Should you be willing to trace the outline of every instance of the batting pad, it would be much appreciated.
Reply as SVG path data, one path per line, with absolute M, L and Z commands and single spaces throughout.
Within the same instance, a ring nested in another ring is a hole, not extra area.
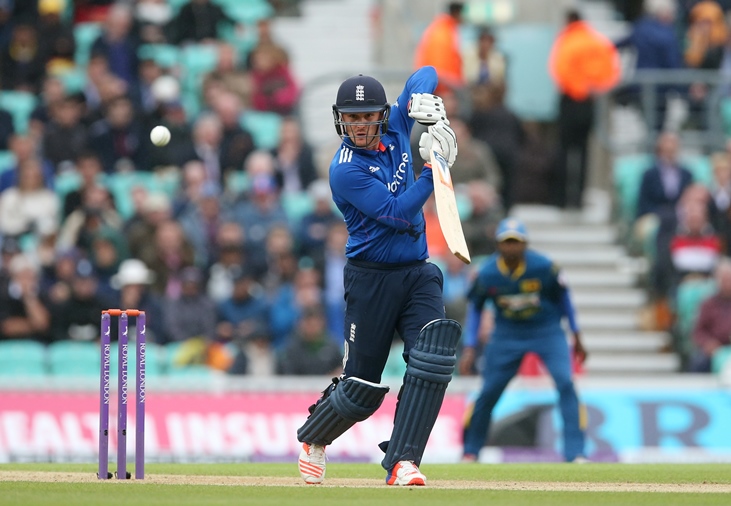
M 454 320 L 440 319 L 428 323 L 421 331 L 414 346 L 410 351 L 403 389 L 396 413 L 392 435 L 385 450 L 386 454 L 381 465 L 387 470 L 391 470 L 398 461 L 409 460 L 419 466 L 427 442 L 441 407 L 446 389 L 452 377 L 456 362 L 456 348 L 462 332 L 460 324 Z
M 356 377 L 349 377 L 337 383 L 332 390 L 325 390 L 330 393 L 319 402 L 313 412 L 308 418 L 303 426 L 297 431 L 298 441 L 319 445 L 329 445 L 356 423 L 364 420 L 371 416 L 381 405 L 386 394 L 389 390 L 388 386 L 369 382 Z

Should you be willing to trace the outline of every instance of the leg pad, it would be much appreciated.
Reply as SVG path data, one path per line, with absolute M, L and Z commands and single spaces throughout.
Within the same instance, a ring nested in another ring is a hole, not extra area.
M 414 347 L 410 351 L 404 384 L 395 419 L 393 432 L 387 445 L 383 445 L 386 454 L 382 462 L 383 467 L 390 471 L 398 461 L 409 460 L 419 466 L 428 439 L 439 412 L 447 386 L 451 379 L 456 363 L 456 348 L 461 336 L 461 325 L 454 320 L 442 319 L 430 322 L 421 331 Z
M 388 386 L 369 382 L 356 377 L 350 377 L 335 383 L 328 388 L 313 409 L 312 413 L 297 433 L 299 441 L 323 446 L 330 445 L 336 439 L 356 423 L 364 420 L 371 416 L 381 405 L 386 394 L 390 390 Z

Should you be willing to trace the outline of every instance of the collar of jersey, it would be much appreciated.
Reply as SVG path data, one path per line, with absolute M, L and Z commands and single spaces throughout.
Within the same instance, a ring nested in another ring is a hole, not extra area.
M 517 279 L 525 273 L 526 267 L 525 261 L 521 261 L 517 268 L 511 273 L 503 258 L 499 257 L 497 260 L 497 268 L 504 276 L 509 277 L 513 279 Z

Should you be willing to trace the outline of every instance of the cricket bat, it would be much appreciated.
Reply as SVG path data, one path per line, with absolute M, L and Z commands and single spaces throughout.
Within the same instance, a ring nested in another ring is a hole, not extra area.
M 449 166 L 442 154 L 431 148 L 430 162 L 432 166 L 435 202 L 439 224 L 447 244 L 452 253 L 466 264 L 470 263 L 471 259 L 465 239 L 460 219 Z

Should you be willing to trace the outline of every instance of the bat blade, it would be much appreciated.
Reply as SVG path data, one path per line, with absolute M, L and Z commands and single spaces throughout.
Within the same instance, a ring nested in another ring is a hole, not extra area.
M 447 161 L 437 150 L 431 150 L 430 158 L 432 167 L 435 201 L 439 223 L 447 245 L 452 253 L 467 265 L 471 262 L 471 258 L 467 246 L 462 227 L 457 206 L 456 198 L 452 182 L 451 175 Z

